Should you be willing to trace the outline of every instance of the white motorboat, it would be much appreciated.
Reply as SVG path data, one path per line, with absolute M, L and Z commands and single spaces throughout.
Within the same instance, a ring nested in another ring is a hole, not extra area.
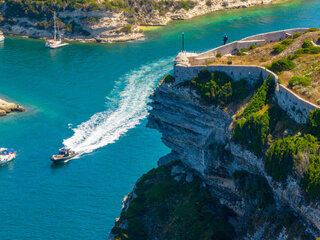
M 63 43 L 62 41 L 62 37 L 60 33 L 59 35 L 59 39 L 57 39 L 57 30 L 56 17 L 56 13 L 54 13 L 54 38 L 52 39 L 47 40 L 45 44 L 45 48 L 46 47 L 53 49 L 68 45 L 70 44 L 67 43 Z
M 77 152 L 70 150 L 72 149 L 66 148 L 65 147 L 60 149 L 59 150 L 59 154 L 55 155 L 52 156 L 51 160 L 54 162 L 64 162 L 70 160 L 70 159 L 75 157 L 75 156 L 79 155 L 79 153 L 75 153 Z
M 16 158 L 16 154 L 17 155 L 14 149 L 10 148 L 0 148 L 0 165 L 2 165 L 11 161 Z

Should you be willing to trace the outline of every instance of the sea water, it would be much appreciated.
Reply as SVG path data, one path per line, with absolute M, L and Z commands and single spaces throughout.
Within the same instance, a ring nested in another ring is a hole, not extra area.
M 25 113 L 12 113 L 5 117 L 0 118 L 0 147 L 13 147 L 19 152 L 16 160 L 0 168 L 0 239 L 106 239 L 115 221 L 120 214 L 122 198 L 131 191 L 134 184 L 141 175 L 156 166 L 157 160 L 171 151 L 161 141 L 160 133 L 146 127 L 149 96 L 161 78 L 172 71 L 174 58 L 181 49 L 181 32 L 185 32 L 185 50 L 199 52 L 221 45 L 223 35 L 227 34 L 232 41 L 251 35 L 265 32 L 298 27 L 320 27 L 320 1 L 293 1 L 289 3 L 217 12 L 190 20 L 174 22 L 163 28 L 147 32 L 145 40 L 126 43 L 100 44 L 74 44 L 55 50 L 45 49 L 43 41 L 10 37 L 0 44 L 0 98 L 18 103 L 28 109 Z M 72 160 L 65 164 L 53 165 L 49 159 L 63 144 L 83 153 L 80 157 Z

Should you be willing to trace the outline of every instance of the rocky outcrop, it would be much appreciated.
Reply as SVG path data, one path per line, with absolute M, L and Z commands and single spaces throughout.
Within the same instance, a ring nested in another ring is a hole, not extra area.
M 61 20 L 60 25 L 64 32 L 64 37 L 68 40 L 84 41 L 111 42 L 135 40 L 145 37 L 138 26 L 163 26 L 174 20 L 187 19 L 215 11 L 233 8 L 244 8 L 256 5 L 268 4 L 276 0 L 267 0 L 263 1 L 257 0 L 224 0 L 198 0 L 190 2 L 183 2 L 187 5 L 181 5 L 182 1 L 173 0 L 170 4 L 166 4 L 163 10 L 159 10 L 156 6 L 158 2 L 153 3 L 156 5 L 150 5 L 137 1 L 129 2 L 129 9 L 135 10 L 129 13 L 125 10 L 120 9 L 116 11 L 106 10 L 95 10 L 91 11 L 77 10 L 73 10 L 57 11 L 57 17 Z M 36 38 L 52 38 L 52 27 L 49 22 L 52 19 L 33 19 L 23 16 L 7 17 L 6 10 L 7 8 L 5 0 L 2 4 L 0 1 L 0 27 L 5 34 L 11 34 L 31 37 Z M 100 5 L 103 1 L 98 1 Z M 42 21 L 46 21 L 45 25 Z
M 15 112 L 13 111 L 22 112 L 26 110 L 22 107 L 14 103 L 10 103 L 1 99 L 0 100 L 0 116 L 4 116 L 8 114 L 6 113 Z
M 230 126 L 234 112 L 228 112 L 212 106 L 207 106 L 202 103 L 199 97 L 194 91 L 184 87 L 180 84 L 175 85 L 174 82 L 162 82 L 155 91 L 152 96 L 153 102 L 151 103 L 152 109 L 149 116 L 148 127 L 154 128 L 158 130 L 162 133 L 162 140 L 168 147 L 172 149 L 171 157 L 163 158 L 167 161 L 159 161 L 159 165 L 168 163 L 170 159 L 173 159 L 172 155 L 182 161 L 187 167 L 200 173 L 213 195 L 219 199 L 221 203 L 227 206 L 240 216 L 247 216 L 248 212 L 248 206 L 243 197 L 239 192 L 233 177 L 235 172 L 240 171 L 244 171 L 261 177 L 267 181 L 272 191 L 277 206 L 285 206 L 299 216 L 300 221 L 302 221 L 304 227 L 303 231 L 316 237 L 320 235 L 319 214 L 319 206 L 317 202 L 313 203 L 308 202 L 305 198 L 303 192 L 296 179 L 291 178 L 284 184 L 276 183 L 265 173 L 264 168 L 263 160 L 249 151 L 234 143 L 231 138 Z M 266 239 L 261 237 L 267 229 L 266 225 L 271 224 L 266 221 L 253 231 L 247 231 L 247 239 Z M 289 229 L 285 229 L 278 235 L 278 239 L 294 239 L 289 237 Z M 298 237 L 295 239 L 304 239 Z

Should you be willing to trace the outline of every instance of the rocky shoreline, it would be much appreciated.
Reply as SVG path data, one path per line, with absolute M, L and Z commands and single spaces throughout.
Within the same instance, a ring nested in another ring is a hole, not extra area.
M 91 11 L 76 10 L 72 11 L 65 11 L 57 12 L 57 16 L 61 21 L 61 26 L 64 32 L 66 41 L 91 42 L 99 42 L 103 43 L 112 42 L 120 42 L 136 40 L 145 38 L 142 30 L 143 26 L 165 26 L 170 22 L 176 20 L 183 20 L 210 13 L 216 11 L 238 8 L 246 8 L 258 5 L 270 4 L 278 0 L 267 0 L 263 1 L 257 0 L 250 0 L 246 1 L 238 0 L 229 1 L 213 0 L 196 0 L 192 6 L 184 6 L 179 9 L 171 7 L 164 13 L 156 9 L 146 10 L 135 7 L 135 11 L 133 16 L 129 16 L 125 12 L 117 11 L 117 12 L 97 10 Z M 3 19 L 0 19 L 0 29 L 6 34 L 33 38 L 46 39 L 52 37 L 52 28 L 49 22 L 32 19 L 25 17 L 11 17 L 6 18 L 6 6 L 0 4 L 0 13 Z M 72 29 L 68 30 L 70 24 Z
M 24 108 L 19 105 L 14 103 L 8 102 L 2 99 L 0 99 L 0 116 L 5 116 L 9 113 L 14 112 L 24 112 L 25 110 L 25 108 Z

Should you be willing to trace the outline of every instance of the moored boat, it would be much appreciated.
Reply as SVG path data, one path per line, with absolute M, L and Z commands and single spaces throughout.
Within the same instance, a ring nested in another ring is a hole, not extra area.
M 11 161 L 16 158 L 16 153 L 14 149 L 10 148 L 0 148 L 0 165 L 2 165 Z
M 57 39 L 57 32 L 56 17 L 56 13 L 54 13 L 54 38 L 52 39 L 47 40 L 45 44 L 45 48 L 46 47 L 53 49 L 68 45 L 70 44 L 67 43 L 63 43 L 62 40 L 62 36 L 63 35 L 59 34 L 59 39 Z
M 60 150 L 59 148 L 59 153 L 57 155 L 53 155 L 51 158 L 52 161 L 55 162 L 63 162 L 69 160 L 74 157 L 78 155 L 79 154 L 75 152 L 68 148 L 61 148 Z
M 0 43 L 2 40 L 3 42 L 5 38 L 2 31 L 0 31 Z

